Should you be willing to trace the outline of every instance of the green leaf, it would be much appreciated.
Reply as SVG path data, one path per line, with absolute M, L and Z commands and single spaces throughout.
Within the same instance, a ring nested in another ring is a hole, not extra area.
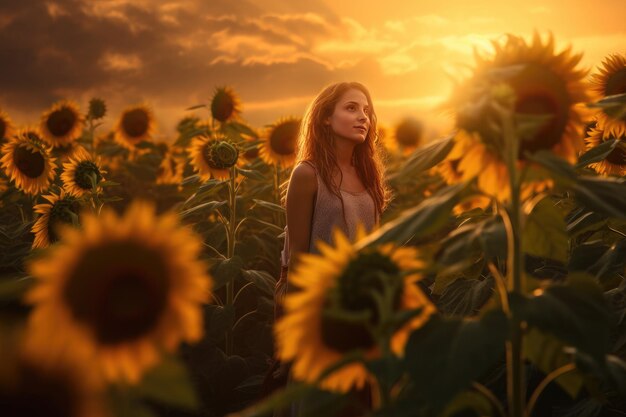
M 263 181 L 267 178 L 260 172 L 256 170 L 245 169 L 237 167 L 236 168 L 236 172 L 242 175 L 247 178 Z
M 143 398 L 153 400 L 160 403 L 178 408 L 190 410 L 197 410 L 199 405 L 198 399 L 196 395 L 187 370 L 181 361 L 172 356 L 167 356 L 159 365 L 148 372 L 144 377 L 137 389 L 138 394 Z
M 262 207 L 281 213 L 285 213 L 285 208 L 277 204 L 270 202 L 258 199 L 253 199 L 252 201 L 256 204 Z
M 393 176 L 408 177 L 413 177 L 424 171 L 433 167 L 444 160 L 454 146 L 454 135 L 433 141 L 413 152 L 400 171 Z
M 261 291 L 261 292 L 270 297 L 273 297 L 276 280 L 269 273 L 265 271 L 253 270 L 242 270 L 242 277 L 248 282 L 254 283 L 255 287 Z
M 17 278 L 13 277 L 7 278 L 3 277 L 0 281 L 0 305 L 13 303 L 21 300 L 23 296 L 30 288 L 34 282 L 33 281 L 32 277 Z
M 540 296 L 528 297 L 515 293 L 510 293 L 510 303 L 515 319 L 527 322 L 529 326 L 534 327 L 555 336 L 567 344 L 575 347 L 590 355 L 600 361 L 608 351 L 609 347 L 610 321 L 610 313 L 604 299 L 602 290 L 593 278 L 583 273 L 571 273 L 566 283 L 552 285 L 544 289 Z
M 242 258 L 238 256 L 235 256 L 229 259 L 219 260 L 211 269 L 211 274 L 213 278 L 213 289 L 214 291 L 222 287 L 232 279 L 237 280 L 241 275 L 243 267 L 243 262 Z
M 622 94 L 617 94 L 608 96 L 594 103 L 586 104 L 590 107 L 601 108 L 603 112 L 609 116 L 614 119 L 623 119 L 626 115 L 626 93 Z
M 568 257 L 569 249 L 569 238 L 566 232 L 566 225 L 562 215 L 557 207 L 549 197 L 543 199 L 536 205 L 526 219 L 522 235 L 523 251 L 531 255 L 566 262 Z
M 573 357 L 565 352 L 565 347 L 564 343 L 553 336 L 542 332 L 535 328 L 531 328 L 524 337 L 524 356 L 528 359 L 542 372 L 546 375 L 555 370 L 572 362 Z M 580 372 L 572 371 L 559 376 L 555 381 L 571 398 L 575 398 L 578 394 L 583 385 L 583 378 Z
M 185 110 L 189 111 L 194 110 L 202 108 L 208 108 L 206 104 L 198 104 L 200 105 L 195 105 L 190 107 Z
M 416 396 L 417 403 L 426 403 L 433 407 L 431 415 L 437 414 L 459 393 L 470 386 L 472 381 L 481 376 L 502 357 L 509 326 L 507 318 L 501 310 L 490 310 L 479 319 L 462 319 L 433 317 L 422 327 L 412 333 L 406 345 L 405 356 L 406 368 L 411 376 L 414 388 L 411 394 Z
M 203 203 L 188 209 L 184 210 L 179 213 L 182 218 L 183 218 L 199 210 L 205 210 L 207 214 L 211 213 L 214 210 L 227 204 L 227 201 L 212 201 Z
M 465 391 L 457 395 L 451 403 L 450 402 L 439 417 L 455 417 L 460 412 L 467 410 L 473 410 L 478 416 L 489 416 L 493 415 L 493 407 L 487 398 L 478 392 L 474 391 Z
M 622 398 L 626 398 L 626 363 L 619 357 L 612 355 L 608 355 L 599 361 L 592 357 L 581 352 L 576 352 L 576 366 L 582 371 L 603 382 L 609 389 L 614 391 Z
M 592 148 L 580 156 L 577 165 L 576 163 L 576 168 L 581 168 L 586 166 L 592 163 L 597 162 L 604 160 L 607 156 L 613 152 L 620 142 L 617 139 L 613 138 L 605 141 L 599 145 Z
M 379 229 L 357 243 L 357 246 L 362 247 L 381 244 L 391 242 L 403 243 L 413 239 L 418 239 L 432 234 L 438 231 L 448 224 L 453 207 L 469 192 L 468 184 L 462 183 L 453 185 L 440 190 L 435 194 L 421 203 L 413 209 L 406 210 L 395 220 L 389 222 Z

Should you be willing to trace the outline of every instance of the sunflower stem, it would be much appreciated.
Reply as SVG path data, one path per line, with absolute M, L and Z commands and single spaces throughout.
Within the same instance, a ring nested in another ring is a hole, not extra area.
M 509 176 L 510 198 L 510 205 L 508 209 L 509 224 L 507 228 L 508 258 L 507 262 L 508 266 L 507 271 L 509 288 L 509 292 L 522 294 L 524 289 L 522 271 L 521 228 L 520 173 L 517 165 L 519 150 L 519 138 L 514 129 L 513 108 L 507 108 L 500 112 L 502 132 L 505 146 L 504 154 Z M 511 338 L 506 345 L 507 375 L 507 389 L 508 405 L 511 417 L 526 417 L 524 398 L 525 394 L 522 349 L 523 339 L 522 323 L 513 318 L 511 322 Z
M 232 259 L 235 254 L 235 248 L 236 242 L 235 238 L 236 228 L 236 180 L 236 172 L 234 166 L 230 168 L 230 177 L 228 182 L 229 196 L 229 220 L 227 226 L 227 259 Z M 226 286 L 226 306 L 234 306 L 234 295 L 235 277 L 234 274 L 230 276 Z M 226 336 L 226 341 L 225 352 L 228 356 L 232 355 L 233 349 L 233 334 L 234 326 L 227 329 Z

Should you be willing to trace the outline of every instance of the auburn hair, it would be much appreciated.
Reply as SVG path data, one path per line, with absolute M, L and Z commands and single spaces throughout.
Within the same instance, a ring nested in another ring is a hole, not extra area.
M 343 207 L 343 199 L 340 192 L 340 184 L 336 184 L 333 180 L 333 172 L 339 168 L 333 144 L 335 135 L 330 127 L 323 122 L 334 113 L 336 105 L 345 92 L 354 89 L 361 91 L 367 98 L 369 109 L 370 127 L 364 141 L 355 146 L 353 156 L 353 164 L 361 181 L 373 199 L 379 219 L 389 200 L 389 192 L 384 181 L 384 170 L 381 157 L 377 143 L 378 137 L 377 120 L 370 94 L 365 86 L 357 82 L 340 82 L 328 86 L 321 91 L 309 106 L 302 120 L 298 142 L 296 165 L 305 161 L 312 162 L 322 180 L 328 189 L 341 200 Z

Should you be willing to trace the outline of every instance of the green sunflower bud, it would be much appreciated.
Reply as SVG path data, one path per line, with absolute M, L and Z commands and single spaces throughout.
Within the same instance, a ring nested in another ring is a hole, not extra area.
M 230 168 L 237 163 L 239 152 L 238 148 L 233 144 L 227 141 L 216 141 L 210 145 L 208 150 L 209 156 L 209 164 L 212 168 L 221 169 L 225 169 Z
M 98 98 L 94 98 L 90 100 L 89 105 L 88 117 L 94 120 L 96 120 L 104 117 L 106 113 L 106 105 L 104 100 Z

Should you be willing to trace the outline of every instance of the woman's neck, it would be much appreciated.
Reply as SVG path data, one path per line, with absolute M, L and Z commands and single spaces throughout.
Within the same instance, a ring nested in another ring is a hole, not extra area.
M 356 144 L 353 142 L 337 136 L 335 136 L 334 145 L 335 153 L 337 161 L 339 167 L 343 167 L 348 168 L 353 166 L 353 159 L 354 149 Z

